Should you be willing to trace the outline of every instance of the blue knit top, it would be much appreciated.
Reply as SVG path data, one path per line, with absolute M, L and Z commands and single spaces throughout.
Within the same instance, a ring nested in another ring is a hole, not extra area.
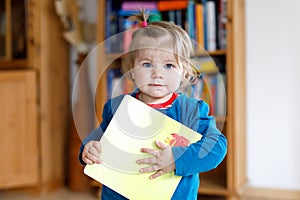
M 204 101 L 190 98 L 183 94 L 180 94 L 174 101 L 172 106 L 170 108 L 162 109 L 157 109 L 161 112 L 175 120 L 192 129 L 201 134 L 202 136 L 201 140 L 186 147 L 182 146 L 171 147 L 175 161 L 175 175 L 183 176 L 172 197 L 172 200 L 193 199 L 197 199 L 199 184 L 200 184 L 199 173 L 208 171 L 214 169 L 221 163 L 225 156 L 227 151 L 227 141 L 224 135 L 216 127 L 215 119 L 211 116 L 209 116 L 209 106 Z M 123 98 L 124 94 L 107 101 L 103 110 L 102 121 L 99 127 L 91 132 L 84 140 L 80 150 L 79 158 L 81 163 L 86 164 L 81 160 L 81 155 L 85 144 L 92 140 L 96 140 L 99 141 Z M 126 198 L 117 193 L 104 185 L 103 184 L 101 200 L 124 200 Z M 136 93 L 130 94 L 135 97 Z

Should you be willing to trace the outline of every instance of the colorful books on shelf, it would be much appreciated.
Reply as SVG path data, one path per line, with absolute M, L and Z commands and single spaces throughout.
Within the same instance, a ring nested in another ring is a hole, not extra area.
M 202 47 L 208 51 L 214 51 L 220 49 L 226 49 L 226 27 L 227 19 L 226 14 L 227 4 L 227 0 L 201 0 L 200 3 L 195 3 L 194 8 L 194 17 L 189 17 L 188 15 L 188 20 L 191 25 L 187 26 L 189 27 L 194 24 L 195 30 L 188 28 L 188 31 L 191 37 L 191 38 L 195 37 L 195 39 Z M 193 11 L 190 11 L 191 14 Z M 192 21 L 195 20 L 195 22 Z
M 210 74 L 202 75 L 195 84 L 187 86 L 178 92 L 182 92 L 188 96 L 201 100 L 200 99 L 205 101 L 209 106 L 210 110 L 210 115 L 219 116 L 225 116 L 226 112 L 226 89 L 225 85 L 226 81 L 226 77 L 225 74 L 213 73 L 215 74 Z
M 127 50 L 128 44 L 130 41 L 131 34 L 126 34 L 128 35 L 118 37 L 113 36 L 135 27 L 133 23 L 127 20 L 128 17 L 139 12 L 143 7 L 153 16 L 157 16 L 155 20 L 161 20 L 170 21 L 185 29 L 193 40 L 199 44 L 206 50 L 210 52 L 220 49 L 226 49 L 226 37 L 227 33 L 226 29 L 227 17 L 227 0 L 201 0 L 197 1 L 189 0 L 171 1 L 142 1 L 138 2 L 134 1 L 124 1 L 116 3 L 114 0 L 106 0 L 106 38 L 110 38 L 106 44 L 106 53 L 119 53 Z

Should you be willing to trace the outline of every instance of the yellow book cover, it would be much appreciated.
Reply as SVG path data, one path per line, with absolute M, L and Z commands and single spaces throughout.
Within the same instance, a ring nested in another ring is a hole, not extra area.
M 102 164 L 85 165 L 84 173 L 129 199 L 135 200 L 171 199 L 172 196 L 182 176 L 176 176 L 173 172 L 165 174 L 155 179 L 149 178 L 152 173 L 140 173 L 139 169 L 146 166 L 146 164 L 136 164 L 137 159 L 149 157 L 151 155 L 140 152 L 141 147 L 157 149 L 155 142 L 157 140 L 173 146 L 180 146 L 196 142 L 201 139 L 202 135 L 187 127 L 138 100 L 129 95 L 125 95 L 100 141 L 102 150 L 100 156 Z

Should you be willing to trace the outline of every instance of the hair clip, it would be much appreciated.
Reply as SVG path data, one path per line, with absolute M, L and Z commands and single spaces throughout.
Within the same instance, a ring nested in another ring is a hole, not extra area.
M 142 21 L 141 24 L 142 29 L 143 28 L 148 26 L 148 25 L 147 21 Z

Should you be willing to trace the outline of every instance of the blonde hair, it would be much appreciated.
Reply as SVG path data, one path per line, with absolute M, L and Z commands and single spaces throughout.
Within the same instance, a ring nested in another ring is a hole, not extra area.
M 146 37 L 154 39 L 158 39 L 162 37 L 168 37 L 171 43 L 171 50 L 175 55 L 176 59 L 178 63 L 182 63 L 184 78 L 186 83 L 194 83 L 198 75 L 196 71 L 193 66 L 193 62 L 194 51 L 192 43 L 190 38 L 188 34 L 181 28 L 173 23 L 164 21 L 159 21 L 148 23 L 147 22 L 149 15 L 146 15 L 145 11 L 143 8 L 140 13 L 136 15 L 131 16 L 128 20 L 136 21 L 140 24 L 143 24 L 143 28 L 139 28 L 135 30 L 132 36 L 132 41 L 129 47 L 129 52 L 128 52 L 122 56 L 122 71 L 125 73 L 131 70 L 134 66 L 134 62 L 137 56 L 138 51 L 142 48 L 158 48 L 157 44 L 147 44 L 143 43 L 146 40 L 142 39 Z

